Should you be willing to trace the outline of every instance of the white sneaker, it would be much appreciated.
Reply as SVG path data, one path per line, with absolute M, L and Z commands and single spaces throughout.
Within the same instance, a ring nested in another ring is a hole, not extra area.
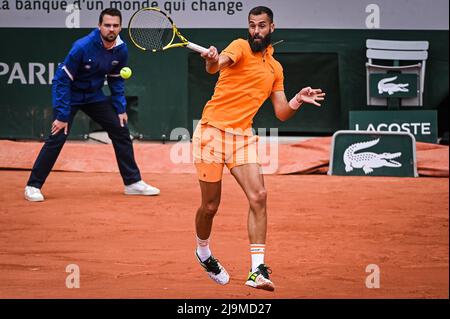
M 156 195 L 160 194 L 160 190 L 157 188 L 147 184 L 143 181 L 142 180 L 140 181 L 130 185 L 125 186 L 125 194 L 128 195 L 147 195 L 149 196 Z
M 221 285 L 224 285 L 228 283 L 230 279 L 230 277 L 228 273 L 225 269 L 220 263 L 220 262 L 211 255 L 207 260 L 203 261 L 201 261 L 201 260 L 196 251 L 195 250 L 195 255 L 197 259 L 200 264 L 205 270 L 210 278 L 217 283 Z
M 274 291 L 275 287 L 273 283 L 269 278 L 269 274 L 271 274 L 271 269 L 264 264 L 260 264 L 255 272 L 250 271 L 246 282 L 245 285 L 255 288 L 270 291 Z
M 24 196 L 25 194 L 25 199 L 27 199 L 29 201 L 35 202 L 44 201 L 44 197 L 41 192 L 40 189 L 30 186 L 26 186 L 25 189 Z

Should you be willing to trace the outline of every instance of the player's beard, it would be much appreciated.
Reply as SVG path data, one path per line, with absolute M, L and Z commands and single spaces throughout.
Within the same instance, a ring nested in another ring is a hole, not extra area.
M 105 36 L 106 35 L 101 35 L 104 41 L 111 43 L 115 41 L 117 37 L 117 35 L 113 33 L 110 33 Z
M 264 37 L 260 36 L 262 35 L 254 36 L 248 35 L 248 41 L 253 52 L 261 52 L 265 50 L 271 43 L 271 32 Z M 256 43 L 255 39 L 261 39 L 261 41 L 257 42 Z

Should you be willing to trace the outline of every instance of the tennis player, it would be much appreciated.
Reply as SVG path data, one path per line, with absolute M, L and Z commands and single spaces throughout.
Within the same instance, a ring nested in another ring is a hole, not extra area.
M 132 143 L 127 123 L 126 105 L 124 80 L 120 77 L 119 73 L 122 67 L 126 66 L 128 55 L 128 49 L 126 44 L 119 36 L 121 29 L 122 16 L 119 10 L 112 8 L 101 11 L 98 27 L 89 34 L 75 42 L 71 50 L 63 63 L 59 65 L 52 83 L 52 94 L 54 119 L 51 129 L 51 134 L 46 140 L 34 164 L 24 192 L 25 199 L 35 202 L 43 201 L 44 197 L 41 190 L 65 143 L 76 113 L 81 110 L 105 129 L 112 141 L 121 176 L 125 185 L 124 193 L 128 195 L 158 195 L 160 190 L 142 181 L 139 169 L 135 161 Z M 106 77 L 111 93 L 110 97 L 105 96 L 102 91 Z
M 319 106 L 325 95 L 321 89 L 302 88 L 289 102 L 286 97 L 283 83 L 284 79 L 282 66 L 273 56 L 274 49 L 271 44 L 271 36 L 275 28 L 272 9 L 260 6 L 252 9 L 248 16 L 248 40 L 237 39 L 219 54 L 216 48 L 211 46 L 202 56 L 206 62 L 206 71 L 211 74 L 221 72 L 213 96 L 204 107 L 202 118 L 194 133 L 193 139 L 195 164 L 198 174 L 202 201 L 195 218 L 197 247 L 195 254 L 199 262 L 212 280 L 222 285 L 229 283 L 229 275 L 223 266 L 212 254 L 209 246 L 213 220 L 218 210 L 221 197 L 221 183 L 224 165 L 226 166 L 242 188 L 249 202 L 248 225 L 248 233 L 250 242 L 251 268 L 245 284 L 251 287 L 272 291 L 276 288 L 269 276 L 271 271 L 264 261 L 267 223 L 266 201 L 267 195 L 256 148 L 258 137 L 252 133 L 252 120 L 264 101 L 270 97 L 274 107 L 276 117 L 282 121 L 290 119 L 305 102 Z

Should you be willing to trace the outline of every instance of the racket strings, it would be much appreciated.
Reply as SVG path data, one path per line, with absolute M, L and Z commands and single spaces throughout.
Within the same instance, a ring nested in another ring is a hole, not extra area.
M 155 11 L 142 11 L 134 17 L 130 26 L 130 35 L 135 42 L 140 46 L 148 50 L 161 50 L 173 40 L 173 29 L 172 24 L 168 18 L 162 13 Z

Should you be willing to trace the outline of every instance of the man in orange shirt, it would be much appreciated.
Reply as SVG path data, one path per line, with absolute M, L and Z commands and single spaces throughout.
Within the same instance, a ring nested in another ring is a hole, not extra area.
M 274 49 L 271 44 L 271 34 L 274 30 L 273 13 L 269 8 L 260 6 L 252 9 L 248 15 L 249 40 L 237 39 L 219 54 L 216 48 L 212 47 L 202 55 L 206 62 L 206 71 L 211 74 L 221 71 L 214 94 L 203 110 L 202 118 L 194 133 L 193 140 L 195 165 L 197 169 L 201 191 L 202 203 L 196 214 L 196 236 L 197 242 L 196 257 L 211 279 L 222 285 L 229 283 L 229 276 L 226 270 L 210 252 L 209 243 L 213 220 L 219 206 L 221 195 L 221 183 L 223 168 L 226 165 L 243 190 L 249 202 L 248 229 L 252 266 L 245 284 L 252 287 L 272 291 L 275 287 L 269 276 L 271 270 L 264 264 L 264 259 L 267 223 L 266 202 L 267 197 L 256 148 L 258 137 L 252 134 L 252 120 L 265 100 L 271 98 L 277 118 L 284 121 L 292 117 L 303 103 L 309 103 L 319 106 L 325 95 L 320 89 L 303 88 L 288 102 L 284 90 L 282 65 L 272 57 Z

